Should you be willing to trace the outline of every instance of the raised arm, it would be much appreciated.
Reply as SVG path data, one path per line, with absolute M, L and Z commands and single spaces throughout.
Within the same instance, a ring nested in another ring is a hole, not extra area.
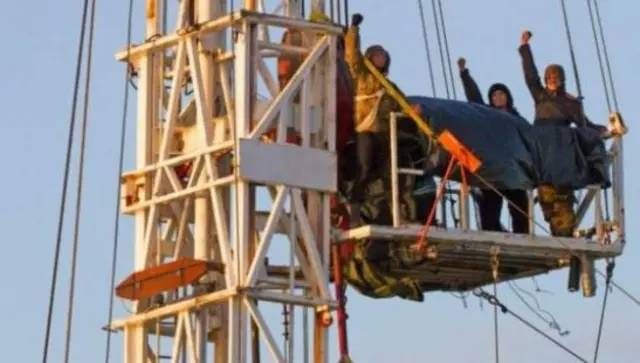
M 360 42 L 359 25 L 362 23 L 363 19 L 362 15 L 358 14 L 354 14 L 352 18 L 352 24 L 347 31 L 345 37 L 345 60 L 353 78 L 356 79 L 363 75 L 367 71 L 363 59 L 363 55 L 360 49 Z
M 469 71 L 466 67 L 466 61 L 464 58 L 460 58 L 457 62 L 465 94 L 468 102 L 473 103 L 485 104 L 482 95 L 476 82 L 471 76 Z
M 533 98 L 537 102 L 544 91 L 544 90 L 533 56 L 529 43 L 529 41 L 532 35 L 529 31 L 525 31 L 522 35 L 520 48 L 518 49 L 521 57 L 524 76 L 526 84 Z

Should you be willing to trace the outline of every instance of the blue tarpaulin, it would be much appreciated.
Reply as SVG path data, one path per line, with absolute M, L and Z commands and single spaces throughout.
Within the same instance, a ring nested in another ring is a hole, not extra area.
M 605 145 L 597 131 L 591 129 L 549 126 L 534 126 L 524 119 L 514 115 L 479 104 L 418 96 L 408 97 L 410 103 L 421 105 L 424 118 L 435 132 L 439 133 L 447 129 L 482 161 L 482 165 L 477 174 L 499 189 L 515 189 L 526 190 L 541 185 L 548 185 L 578 189 L 594 184 L 609 186 L 609 177 L 606 168 L 607 155 Z M 426 167 L 426 175 L 441 177 L 444 173 L 450 156 L 438 146 L 432 145 L 427 153 L 429 161 Z M 471 185 L 486 189 L 486 185 L 477 180 L 470 179 Z M 455 174 L 451 179 L 460 181 L 460 174 Z

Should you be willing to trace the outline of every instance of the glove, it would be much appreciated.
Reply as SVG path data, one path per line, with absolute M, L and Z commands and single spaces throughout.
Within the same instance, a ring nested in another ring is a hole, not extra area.
M 357 13 L 353 14 L 351 22 L 352 26 L 358 26 L 362 23 L 363 19 L 363 17 L 361 14 Z
M 523 45 L 528 44 L 532 36 L 532 33 L 528 30 L 526 30 L 522 32 L 521 39 L 521 44 Z

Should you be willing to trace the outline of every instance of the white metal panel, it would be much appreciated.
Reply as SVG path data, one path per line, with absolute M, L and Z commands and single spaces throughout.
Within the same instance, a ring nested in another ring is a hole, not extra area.
M 330 192 L 335 192 L 337 188 L 337 158 L 336 154 L 324 150 L 304 148 L 293 145 L 269 144 L 250 139 L 241 139 L 239 149 L 241 162 L 239 166 L 240 177 L 253 182 L 269 184 L 282 184 L 300 188 Z

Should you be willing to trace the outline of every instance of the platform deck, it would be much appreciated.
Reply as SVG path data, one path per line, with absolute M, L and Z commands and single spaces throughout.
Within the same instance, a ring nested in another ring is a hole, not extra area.
M 504 281 L 542 274 L 567 266 L 572 255 L 584 255 L 595 260 L 619 256 L 623 249 L 623 244 L 619 243 L 604 245 L 586 239 L 534 236 L 495 232 L 451 230 L 430 227 L 427 240 L 429 246 L 435 248 L 436 258 L 409 270 L 393 269 L 393 273 L 414 277 L 420 281 L 425 291 L 464 291 L 492 283 L 493 279 L 491 257 L 495 246 L 499 248 L 498 256 L 500 280 Z M 386 241 L 394 243 L 410 245 L 416 242 L 421 234 L 422 225 L 409 225 L 395 228 L 390 226 L 368 225 L 340 233 L 338 240 L 343 241 L 372 238 L 381 242 Z

